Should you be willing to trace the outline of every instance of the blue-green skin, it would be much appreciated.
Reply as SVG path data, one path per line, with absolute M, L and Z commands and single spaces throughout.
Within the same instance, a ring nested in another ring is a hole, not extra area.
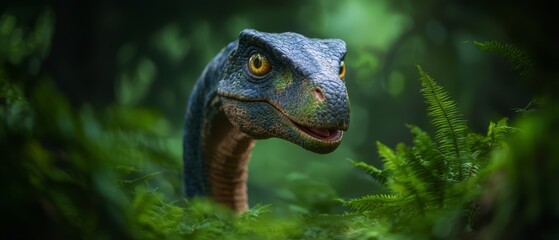
M 248 29 L 241 32 L 238 40 L 231 43 L 220 52 L 207 66 L 197 81 L 188 102 L 183 139 L 183 151 L 185 189 L 187 197 L 202 195 L 208 195 L 208 180 L 205 175 L 203 143 L 204 127 L 211 126 L 215 115 L 224 114 L 236 129 L 254 139 L 277 137 L 290 141 L 308 150 L 319 153 L 327 153 L 333 151 L 340 144 L 341 138 L 330 141 L 324 141 L 311 137 L 295 126 L 293 122 L 310 127 L 344 130 L 348 129 L 350 110 L 347 92 L 344 80 L 339 78 L 340 64 L 346 53 L 345 43 L 338 39 L 310 39 L 295 33 L 266 33 Z M 250 56 L 257 51 L 263 54 L 271 61 L 272 71 L 263 77 L 257 77 L 250 73 L 247 63 Z M 320 99 L 312 92 L 317 89 L 323 93 L 324 99 Z

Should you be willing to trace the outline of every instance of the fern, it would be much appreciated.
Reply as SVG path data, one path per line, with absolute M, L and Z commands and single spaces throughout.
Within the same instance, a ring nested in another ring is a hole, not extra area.
M 438 148 L 445 158 L 451 169 L 456 169 L 456 171 L 451 171 L 456 175 L 451 177 L 458 181 L 463 180 L 463 164 L 467 159 L 465 139 L 467 130 L 466 121 L 462 119 L 458 108 L 455 102 L 450 98 L 448 94 L 441 86 L 437 85 L 433 78 L 430 76 L 418 65 L 417 67 L 420 75 L 420 79 L 423 87 L 422 91 L 424 99 L 428 106 L 428 115 L 432 118 L 431 122 L 436 129 L 435 138 L 438 144 Z
M 416 190 L 412 184 L 410 183 L 409 172 L 404 159 L 405 149 L 405 145 L 400 144 L 398 148 L 394 151 L 380 142 L 377 142 L 378 152 L 381 157 L 384 164 L 385 170 L 384 170 L 388 175 L 386 184 L 391 191 L 397 194 L 404 194 L 406 195 L 411 192 L 416 192 Z
M 351 164 L 352 163 L 354 167 L 359 168 L 365 171 L 371 178 L 379 183 L 384 186 L 386 186 L 386 180 L 387 182 L 386 176 L 386 172 L 383 171 L 375 167 L 364 162 L 360 161 L 351 160 Z
M 344 206 L 346 206 L 358 211 L 366 212 L 377 217 L 388 217 L 402 209 L 402 206 L 409 202 L 409 199 L 405 199 L 402 195 L 390 194 L 378 194 L 376 195 L 370 195 L 358 198 L 353 199 L 348 201 L 340 200 Z
M 413 157 L 420 159 L 421 163 L 430 169 L 430 173 L 435 179 L 429 181 L 432 188 L 434 188 L 433 190 L 440 192 L 444 184 L 444 179 L 446 179 L 447 171 L 448 173 L 447 165 L 444 158 L 437 148 L 435 143 L 429 135 L 417 126 L 408 125 L 414 137 L 414 141 L 413 139 L 414 146 L 412 150 Z
M 496 122 L 490 122 L 486 135 L 484 136 L 480 134 L 472 133 L 468 134 L 468 145 L 470 150 L 474 165 L 477 169 L 478 166 L 487 162 L 490 156 L 489 155 L 494 149 L 500 146 L 506 135 L 513 133 L 518 130 L 507 125 L 508 119 L 504 118 Z
M 521 73 L 532 66 L 532 64 L 528 56 L 522 51 L 517 48 L 511 44 L 506 44 L 500 43 L 496 41 L 487 41 L 483 42 L 473 41 L 474 46 L 475 46 L 481 50 L 484 51 L 500 55 L 506 58 L 512 65 L 513 69 L 520 71 Z
M 496 123 L 492 122 L 490 122 L 487 133 L 486 137 L 487 139 L 490 143 L 492 145 L 496 144 L 502 141 L 507 134 L 515 132 L 518 129 L 508 126 L 508 120 L 507 118 L 503 118 Z
M 391 172 L 391 174 L 400 170 L 403 163 L 400 158 L 397 157 L 393 150 L 388 147 L 380 142 L 378 140 L 377 143 L 378 153 L 382 160 L 384 164 L 385 170 Z
M 483 178 L 478 176 L 478 171 L 489 162 L 490 153 L 496 148 L 500 147 L 503 137 L 514 130 L 507 125 L 507 119 L 503 119 L 495 123 L 490 121 L 487 134 L 483 135 L 469 132 L 466 123 L 462 118 L 456 103 L 451 99 L 446 91 L 433 80 L 421 67 L 417 66 L 423 87 L 422 91 L 427 107 L 427 114 L 431 119 L 431 123 L 435 129 L 435 135 L 434 139 L 426 132 L 417 126 L 407 125 L 413 135 L 413 145 L 409 147 L 401 142 L 393 149 L 377 141 L 378 153 L 384 165 L 383 171 L 363 162 L 352 162 L 356 167 L 362 169 L 374 179 L 380 178 L 389 192 L 381 194 L 371 195 L 340 202 L 345 206 L 369 216 L 373 216 L 377 219 L 385 219 L 392 222 L 397 231 L 413 231 L 402 226 L 414 226 L 420 231 L 433 231 L 437 221 L 448 222 L 447 216 L 454 216 L 458 213 L 466 219 L 456 221 L 468 222 L 470 228 L 474 222 L 478 209 L 474 200 L 480 193 L 480 184 Z
M 444 183 L 444 179 L 439 173 L 436 168 L 428 164 L 428 161 L 423 160 L 423 156 L 411 150 L 407 156 L 408 167 L 411 176 L 410 180 L 415 180 L 415 182 L 412 182 L 418 190 L 418 196 L 421 196 L 422 201 L 423 205 L 421 206 L 425 205 L 438 204 L 442 204 L 442 198 L 444 195 L 444 188 L 443 190 Z
M 433 167 L 436 172 L 443 174 L 447 170 L 446 167 L 443 156 L 441 154 L 437 149 L 437 147 L 435 143 L 429 135 L 420 128 L 412 125 L 407 125 L 414 137 L 413 141 L 414 145 L 412 149 L 413 154 L 417 157 L 422 158 L 424 163 L 428 165 Z
M 472 227 L 478 211 L 476 200 L 483 179 L 502 166 L 490 161 L 496 148 L 500 148 L 506 135 L 517 130 L 508 126 L 506 119 L 490 123 L 486 135 L 469 132 L 454 102 L 434 80 L 418 66 L 429 114 L 436 131 L 434 138 L 417 126 L 408 126 L 414 138 L 411 146 L 401 143 L 391 148 L 377 141 L 378 153 L 385 166 L 380 169 L 364 162 L 352 161 L 355 166 L 386 187 L 384 194 L 369 195 L 340 202 L 355 212 L 342 214 L 308 214 L 285 218 L 273 216 L 269 206 L 256 206 L 240 216 L 208 199 L 182 199 L 179 188 L 180 164 L 178 153 L 172 151 L 168 141 L 152 126 L 165 124 L 165 119 L 149 110 L 124 107 L 112 107 L 106 112 L 96 112 L 91 108 L 74 109 L 55 89 L 54 85 L 39 81 L 27 100 L 19 86 L 4 80 L 0 69 L 0 147 L 6 164 L 4 177 L 14 185 L 6 189 L 8 195 L 17 198 L 6 198 L 7 216 L 23 216 L 16 225 L 35 229 L 46 238 L 78 238 L 85 236 L 96 238 L 149 239 L 384 239 L 432 238 L 444 239 L 461 234 Z M 300 179 L 308 185 L 296 184 L 298 191 L 328 193 L 315 199 L 331 198 L 327 187 L 309 183 L 308 179 Z M 545 146 L 545 138 L 536 135 L 524 141 L 538 147 Z M 525 176 L 525 168 L 519 166 L 516 170 L 516 176 Z M 544 184 L 535 184 L 517 189 L 536 189 Z M 518 159 L 526 159 L 525 155 L 517 155 Z M 180 146 L 180 140 L 175 139 L 175 145 Z M 308 200 L 310 206 L 318 200 Z M 541 207 L 532 203 L 534 209 Z

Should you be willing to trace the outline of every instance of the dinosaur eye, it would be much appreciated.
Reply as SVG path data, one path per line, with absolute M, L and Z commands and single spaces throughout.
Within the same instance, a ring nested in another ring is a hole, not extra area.
M 344 79 L 346 71 L 345 61 L 341 61 L 340 63 L 339 70 L 339 75 L 340 79 Z
M 271 71 L 271 65 L 269 60 L 263 54 L 259 53 L 253 53 L 249 59 L 248 63 L 248 67 L 251 73 L 256 76 L 259 77 L 263 76 L 267 74 Z

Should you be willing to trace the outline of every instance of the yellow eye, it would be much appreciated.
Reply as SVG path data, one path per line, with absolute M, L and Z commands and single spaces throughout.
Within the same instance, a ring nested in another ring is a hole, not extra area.
M 267 74 L 271 71 L 271 66 L 270 62 L 263 54 L 259 53 L 254 53 L 254 55 L 253 53 L 249 59 L 248 66 L 248 67 L 251 73 L 256 76 L 259 77 L 263 76 Z
M 339 71 L 339 75 L 340 79 L 344 79 L 346 73 L 346 69 L 345 62 L 343 61 L 340 62 Z

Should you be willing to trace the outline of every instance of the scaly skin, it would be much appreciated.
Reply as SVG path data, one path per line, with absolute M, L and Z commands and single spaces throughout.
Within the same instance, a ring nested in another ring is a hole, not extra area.
M 346 52 L 344 41 L 337 39 L 310 39 L 295 33 L 265 33 L 248 29 L 241 32 L 238 40 L 231 43 L 220 52 L 206 67 L 197 82 L 188 101 L 183 139 L 183 154 L 186 196 L 190 197 L 207 195 L 237 211 L 242 212 L 248 208 L 246 191 L 247 165 L 255 139 L 262 139 L 276 137 L 290 141 L 308 150 L 319 153 L 328 153 L 336 149 L 349 125 L 349 102 L 344 80 L 340 74 L 340 67 Z M 251 73 L 248 63 L 250 56 L 257 52 L 263 54 L 270 61 L 271 71 L 263 76 L 257 76 Z

